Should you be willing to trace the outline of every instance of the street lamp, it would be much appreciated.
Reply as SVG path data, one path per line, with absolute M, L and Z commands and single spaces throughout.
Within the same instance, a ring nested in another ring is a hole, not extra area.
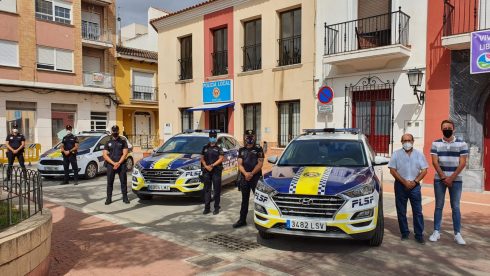
M 408 70 L 407 74 L 409 82 L 409 85 L 413 87 L 414 91 L 414 94 L 417 98 L 419 105 L 423 105 L 425 100 L 425 91 L 419 90 L 418 91 L 417 87 L 421 86 L 424 73 L 419 69 L 414 68 L 416 69 L 412 69 Z

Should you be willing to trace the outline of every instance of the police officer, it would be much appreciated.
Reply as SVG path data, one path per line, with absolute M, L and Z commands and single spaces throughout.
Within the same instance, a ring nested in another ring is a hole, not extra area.
M 61 143 L 61 147 L 60 147 L 63 159 L 64 175 L 64 181 L 59 185 L 65 185 L 69 183 L 69 171 L 70 163 L 74 174 L 74 185 L 78 185 L 78 170 L 77 161 L 76 157 L 79 146 L 79 142 L 78 137 L 72 134 L 72 126 L 68 124 L 65 128 L 67 134 L 63 138 Z
M 21 168 L 25 171 L 24 157 L 25 139 L 24 135 L 19 132 L 17 125 L 13 125 L 12 129 L 11 134 L 7 136 L 6 140 L 7 152 L 8 164 L 7 171 L 7 175 L 4 181 L 8 181 L 11 179 L 12 169 L 13 164 L 16 157 L 18 161 Z
M 239 149 L 238 162 L 238 166 L 240 173 L 240 180 L 238 184 L 242 194 L 242 200 L 239 220 L 233 224 L 233 229 L 247 225 L 246 221 L 249 204 L 250 190 L 254 192 L 258 181 L 262 174 L 262 169 L 264 157 L 264 153 L 262 147 L 256 143 L 256 138 L 254 130 L 245 130 L 245 146 Z
M 207 214 L 210 213 L 211 191 L 211 184 L 214 190 L 214 209 L 213 214 L 216 215 L 219 213 L 220 205 L 221 182 L 222 172 L 223 169 L 222 164 L 224 157 L 224 152 L 222 148 L 217 144 L 217 134 L 216 130 L 211 130 L 209 133 L 209 143 L 203 147 L 201 155 L 202 174 L 204 185 L 204 197 L 205 205 L 204 209 L 203 214 Z
M 130 204 L 127 194 L 127 173 L 126 158 L 128 154 L 128 145 L 125 139 L 121 138 L 119 135 L 119 127 L 115 125 L 111 127 L 112 135 L 111 139 L 106 143 L 104 148 L 103 155 L 106 163 L 107 173 L 107 197 L 104 205 L 108 205 L 112 203 L 112 197 L 113 185 L 116 172 L 119 176 L 119 178 L 121 185 L 121 190 L 123 198 L 123 203 Z

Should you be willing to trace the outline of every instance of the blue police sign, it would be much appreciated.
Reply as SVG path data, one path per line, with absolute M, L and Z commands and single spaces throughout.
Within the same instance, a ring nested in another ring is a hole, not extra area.
M 222 80 L 207 82 L 203 82 L 203 103 L 213 103 L 226 102 L 233 101 L 233 80 L 228 79 L 226 80 Z

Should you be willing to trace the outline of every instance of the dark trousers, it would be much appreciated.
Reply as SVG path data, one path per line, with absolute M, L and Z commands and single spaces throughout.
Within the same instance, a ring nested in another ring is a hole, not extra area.
M 127 196 L 127 168 L 126 163 L 122 163 L 119 168 L 115 170 L 111 164 L 107 164 L 107 198 L 112 199 L 113 185 L 115 178 L 116 172 L 119 176 L 119 178 L 121 185 L 121 192 L 124 198 L 125 197 Z
M 8 164 L 7 171 L 7 180 L 11 179 L 12 169 L 16 157 L 18 161 L 21 168 L 25 170 L 24 157 L 23 152 L 19 152 L 16 154 L 11 153 L 13 152 L 7 151 Z
M 240 187 L 242 195 L 242 199 L 240 213 L 240 221 L 246 222 L 247 214 L 248 214 L 250 193 L 251 191 L 255 194 L 255 189 L 258 181 L 258 177 L 254 177 L 251 181 L 246 181 L 242 175 L 243 179 L 242 181 L 241 179 Z
M 70 154 L 67 156 L 63 154 L 63 158 L 64 176 L 64 181 L 67 182 L 69 181 L 69 172 L 70 163 L 74 174 L 74 180 L 77 181 L 78 181 L 78 167 L 76 158 L 76 154 Z
M 408 236 L 410 232 L 408 226 L 407 218 L 406 214 L 407 210 L 407 203 L 409 199 L 412 207 L 413 219 L 414 230 L 416 238 L 423 238 L 424 220 L 422 210 L 422 206 L 421 187 L 422 186 L 418 185 L 411 190 L 406 189 L 404 185 L 397 181 L 395 181 L 395 193 L 396 207 L 398 220 L 400 231 L 402 236 Z
M 211 172 L 207 171 L 203 172 L 204 192 L 204 197 L 205 209 L 208 210 L 210 209 L 211 195 L 211 186 L 214 191 L 213 197 L 214 195 L 214 208 L 219 210 L 220 206 L 221 185 L 222 179 L 222 170 L 220 169 L 214 168 Z

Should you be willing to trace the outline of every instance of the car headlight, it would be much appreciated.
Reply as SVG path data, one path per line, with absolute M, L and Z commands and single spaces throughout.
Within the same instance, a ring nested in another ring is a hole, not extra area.
M 365 196 L 373 193 L 375 189 L 375 181 L 373 180 L 371 180 L 361 185 L 355 187 L 350 190 L 347 191 L 342 193 L 342 194 L 351 198 Z
M 270 197 L 272 197 L 278 193 L 275 189 L 268 185 L 264 182 L 261 180 L 259 180 L 257 184 L 257 185 L 256 189 L 261 192 L 266 194 Z
M 140 175 L 140 173 L 143 168 L 139 162 L 134 165 L 132 174 L 135 175 Z

